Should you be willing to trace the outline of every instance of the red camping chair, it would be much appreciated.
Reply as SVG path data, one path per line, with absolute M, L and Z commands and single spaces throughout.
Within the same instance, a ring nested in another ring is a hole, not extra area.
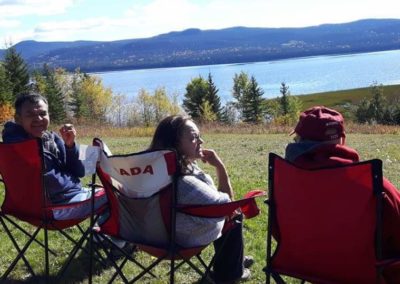
M 16 257 L 11 263 L 8 268 L 3 274 L 0 282 L 5 281 L 10 273 L 13 271 L 19 260 L 23 261 L 30 274 L 35 278 L 36 275 L 32 267 L 25 254 L 29 247 L 34 243 L 38 244 L 44 248 L 45 266 L 45 274 L 47 280 L 49 275 L 49 252 L 55 256 L 57 254 L 48 247 L 48 230 L 57 231 L 74 244 L 73 248 L 66 263 L 64 264 L 63 271 L 65 270 L 80 248 L 84 249 L 83 243 L 88 237 L 91 230 L 83 230 L 79 224 L 84 220 L 90 217 L 90 215 L 84 218 L 69 220 L 56 220 L 54 216 L 63 211 L 79 207 L 89 202 L 95 202 L 90 200 L 64 205 L 51 205 L 48 200 L 43 180 L 44 168 L 43 149 L 41 139 L 33 139 L 15 143 L 0 143 L 0 172 L 5 190 L 5 194 L 0 213 L 0 220 L 3 227 L 18 253 Z M 77 240 L 66 233 L 64 229 L 76 226 L 80 231 L 80 238 Z M 33 225 L 36 228 L 33 233 L 28 232 L 19 220 Z M 28 237 L 28 241 L 22 246 L 18 243 L 17 239 L 23 238 Z M 39 233 L 42 229 L 44 233 L 44 243 L 38 240 Z M 96 199 L 104 195 L 104 190 L 96 194 Z M 99 212 L 105 208 L 99 208 L 96 213 Z
M 226 204 L 214 205 L 176 205 L 175 181 L 177 172 L 176 152 L 169 150 L 147 151 L 124 155 L 111 155 L 108 149 L 100 139 L 95 138 L 93 144 L 105 150 L 102 155 L 97 169 L 97 173 L 106 191 L 110 206 L 110 217 L 100 228 L 98 232 L 104 239 L 105 234 L 129 241 L 135 244 L 139 250 L 143 251 L 152 256 L 156 257 L 155 261 L 145 267 L 129 256 L 118 265 L 112 261 L 116 270 L 110 282 L 118 275 L 126 282 L 134 282 L 142 278 L 146 274 L 153 275 L 150 271 L 163 260 L 170 260 L 170 283 L 174 283 L 174 274 L 176 269 L 185 262 L 205 279 L 210 269 L 212 262 L 207 266 L 200 256 L 200 252 L 207 246 L 188 248 L 183 248 L 175 243 L 175 217 L 177 212 L 182 212 L 196 216 L 207 217 L 219 217 L 230 216 L 237 209 L 241 207 L 247 212 L 253 211 L 252 217 L 258 214 L 257 210 L 249 210 L 256 208 L 255 197 L 266 195 L 263 191 L 251 192 L 247 198 Z M 131 208 L 139 208 L 137 212 L 129 211 L 130 217 L 142 224 L 138 231 L 137 240 L 129 239 L 123 235 L 124 227 L 121 223 L 121 219 L 126 212 L 123 205 L 129 203 Z M 143 269 L 129 281 L 125 276 L 122 269 L 127 260 L 133 261 Z M 195 256 L 204 268 L 198 268 L 190 259 Z
M 269 198 L 267 202 L 269 206 L 268 217 L 266 282 L 270 283 L 271 276 L 278 283 L 285 283 L 280 275 L 284 275 L 305 280 L 314 283 L 350 283 L 355 284 L 384 283 L 381 276 L 382 252 L 381 236 L 382 202 L 382 164 L 380 160 L 372 160 L 343 166 L 313 170 L 305 170 L 299 168 L 272 153 L 269 156 Z M 276 249 L 272 253 L 272 234 L 277 241 Z

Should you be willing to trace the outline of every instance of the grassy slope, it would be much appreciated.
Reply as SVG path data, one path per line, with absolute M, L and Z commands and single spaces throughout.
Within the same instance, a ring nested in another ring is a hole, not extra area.
M 340 111 L 346 111 L 346 107 L 350 104 L 355 105 L 359 102 L 365 97 L 370 98 L 371 96 L 371 88 L 363 88 L 331 92 L 319 93 L 307 95 L 297 96 L 302 101 L 304 109 L 317 105 L 322 105 L 336 109 Z M 396 99 L 400 99 L 400 85 L 391 85 L 389 86 L 384 86 L 383 95 L 390 101 Z

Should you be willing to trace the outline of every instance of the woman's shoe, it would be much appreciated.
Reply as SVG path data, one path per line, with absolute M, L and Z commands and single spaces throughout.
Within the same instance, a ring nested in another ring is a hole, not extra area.
M 244 256 L 243 261 L 243 267 L 246 268 L 250 268 L 254 263 L 254 258 L 251 256 Z

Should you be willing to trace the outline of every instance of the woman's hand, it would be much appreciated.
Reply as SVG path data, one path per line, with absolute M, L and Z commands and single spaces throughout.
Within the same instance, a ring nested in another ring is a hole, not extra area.
M 207 163 L 215 167 L 218 167 L 223 166 L 223 162 L 222 161 L 219 157 L 214 150 L 210 149 L 202 149 L 202 155 L 201 160 L 205 163 Z
M 235 199 L 234 198 L 233 190 L 230 181 L 228 174 L 222 161 L 215 151 L 210 149 L 202 149 L 202 161 L 211 165 L 215 167 L 218 181 L 218 189 L 219 191 L 227 193 L 231 200 Z
M 64 124 L 60 129 L 59 131 L 64 142 L 66 146 L 66 147 L 71 148 L 74 146 L 75 142 L 76 134 L 76 130 L 72 124 Z

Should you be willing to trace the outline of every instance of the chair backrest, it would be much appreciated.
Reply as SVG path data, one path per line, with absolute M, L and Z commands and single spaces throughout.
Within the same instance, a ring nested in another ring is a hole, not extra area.
M 22 142 L 12 143 L 0 143 L 0 173 L 5 185 L 5 197 L 1 208 L 3 213 L 15 216 L 20 219 L 31 223 L 38 219 L 43 218 L 42 208 L 44 205 L 45 199 L 43 179 L 44 162 L 43 161 L 43 149 L 40 139 L 31 139 Z
M 297 167 L 274 154 L 270 154 L 269 161 L 269 228 L 277 239 L 277 247 L 272 257 L 270 239 L 267 245 L 267 268 L 277 272 L 317 283 L 375 283 L 377 274 L 376 267 L 377 254 L 380 249 L 377 223 L 380 227 L 380 206 L 382 191 L 382 164 L 380 160 L 374 160 L 332 168 L 323 168 L 315 170 L 305 170 Z
M 159 150 L 157 151 L 146 151 L 124 155 L 113 155 L 109 152 L 103 151 L 100 157 L 100 161 L 97 168 L 97 173 L 106 191 L 110 207 L 110 217 L 101 227 L 103 232 L 110 235 L 122 237 L 132 241 L 140 241 L 157 244 L 163 240 L 168 241 L 173 216 L 171 216 L 171 204 L 176 201 L 174 189 L 175 174 L 177 165 L 175 152 L 170 150 Z M 106 145 L 99 139 L 94 138 L 93 145 L 99 146 L 103 149 L 107 149 Z M 130 233 L 138 235 L 127 237 Z

